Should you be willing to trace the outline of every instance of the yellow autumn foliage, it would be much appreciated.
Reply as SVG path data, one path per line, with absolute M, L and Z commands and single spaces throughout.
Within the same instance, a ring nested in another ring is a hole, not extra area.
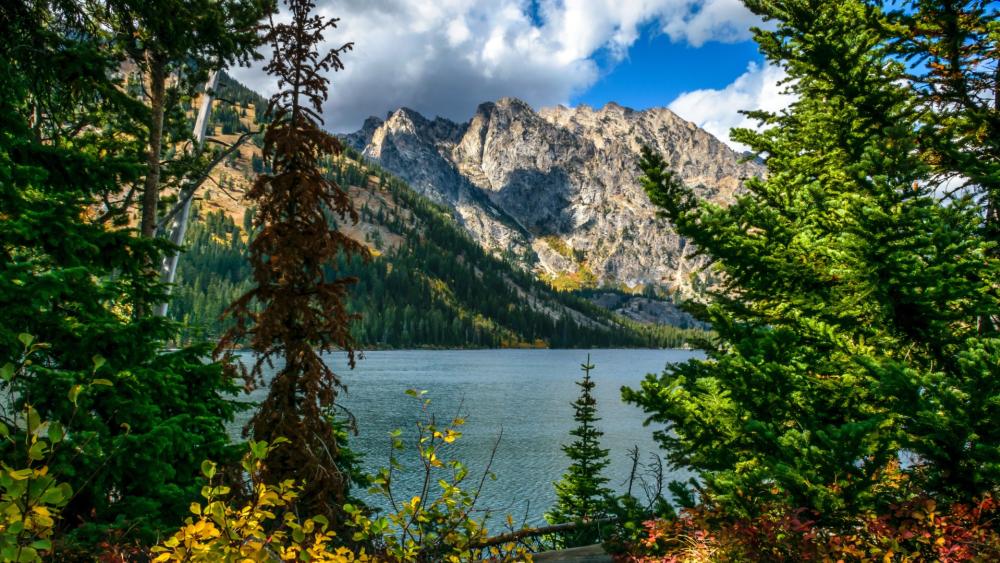
M 250 441 L 250 451 L 243 461 L 243 469 L 252 477 L 253 497 L 245 506 L 231 506 L 224 501 L 230 491 L 228 487 L 214 484 L 216 465 L 207 461 L 202 464 L 202 472 L 209 483 L 201 490 L 206 503 L 192 503 L 190 510 L 193 514 L 175 534 L 152 549 L 155 563 L 180 562 L 202 562 L 237 563 L 264 561 L 307 561 L 325 563 L 348 563 L 373 561 L 363 552 L 355 553 L 346 548 L 333 546 L 335 533 L 329 529 L 329 523 L 322 515 L 301 521 L 291 510 L 301 487 L 290 479 L 273 486 L 258 479 L 266 455 L 285 440 L 280 439 L 271 444 Z

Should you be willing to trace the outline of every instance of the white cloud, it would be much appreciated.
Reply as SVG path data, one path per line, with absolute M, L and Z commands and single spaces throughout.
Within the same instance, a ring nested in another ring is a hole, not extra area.
M 597 51 L 610 53 L 613 61 L 623 59 L 645 25 L 653 23 L 673 40 L 697 46 L 710 40 L 731 41 L 749 39 L 749 27 L 760 22 L 737 0 L 537 0 L 534 18 L 531 0 L 320 0 L 320 10 L 327 16 L 341 17 L 340 27 L 327 33 L 328 48 L 353 40 L 355 49 L 343 57 L 346 69 L 331 76 L 333 87 L 324 113 L 329 127 L 338 131 L 355 130 L 368 115 L 381 115 L 405 105 L 426 114 L 465 120 L 480 102 L 513 95 L 536 107 L 568 103 L 574 94 L 589 88 L 598 78 L 601 70 L 592 58 Z M 232 69 L 237 78 L 265 94 L 273 90 L 273 81 L 256 69 Z
M 723 89 L 703 89 L 684 93 L 677 97 L 668 107 L 680 116 L 698 125 L 739 151 L 747 150 L 745 146 L 730 140 L 729 132 L 733 127 L 757 128 L 758 122 L 739 113 L 740 110 L 764 110 L 776 112 L 788 106 L 795 99 L 792 95 L 784 93 L 784 86 L 778 84 L 788 76 L 783 68 L 776 66 L 751 63 L 745 73 Z
M 718 41 L 729 42 L 743 40 L 750 37 L 749 27 L 762 25 L 761 20 L 748 11 L 739 0 L 708 0 L 704 2 L 687 2 L 687 10 L 676 12 L 664 22 L 663 31 L 676 41 L 686 41 L 696 47 L 708 41 Z

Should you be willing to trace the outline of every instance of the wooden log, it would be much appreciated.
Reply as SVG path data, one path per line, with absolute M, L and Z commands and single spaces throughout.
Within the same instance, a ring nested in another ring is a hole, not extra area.
M 611 518 L 579 523 L 581 522 L 572 522 L 557 524 L 535 528 L 528 528 L 511 532 L 488 538 L 473 546 L 475 548 L 482 548 L 499 545 L 529 537 L 558 533 L 573 530 L 582 524 L 587 525 L 598 525 L 614 523 L 617 519 Z

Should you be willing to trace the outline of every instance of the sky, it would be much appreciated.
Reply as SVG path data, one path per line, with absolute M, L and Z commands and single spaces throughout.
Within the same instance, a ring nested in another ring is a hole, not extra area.
M 507 96 L 519 98 L 538 108 L 556 105 L 600 107 L 611 101 L 631 108 L 667 107 L 741 150 L 727 138 L 730 127 L 754 125 L 737 111 L 753 109 L 780 109 L 790 101 L 777 83 L 785 76 L 783 70 L 766 63 L 751 38 L 750 27 L 765 25 L 737 0 L 315 0 L 323 16 L 340 18 L 338 28 L 325 34 L 328 48 L 352 41 L 355 48 L 342 56 L 345 69 L 330 76 L 333 87 L 323 113 L 327 128 L 341 133 L 357 130 L 369 115 L 382 117 L 400 107 L 410 107 L 429 117 L 440 116 L 457 121 L 467 121 L 480 103 Z M 240 81 L 265 94 L 273 92 L 273 81 L 257 67 L 231 70 Z

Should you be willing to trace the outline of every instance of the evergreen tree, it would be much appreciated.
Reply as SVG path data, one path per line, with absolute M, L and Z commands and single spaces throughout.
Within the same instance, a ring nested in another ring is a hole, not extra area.
M 559 482 L 555 484 L 557 501 L 551 512 L 546 514 L 546 519 L 552 524 L 576 521 L 592 521 L 605 516 L 612 490 L 605 486 L 609 480 L 602 473 L 610 462 L 608 455 L 609 450 L 601 448 L 600 439 L 603 434 L 595 425 L 598 421 L 596 401 L 592 394 L 595 384 L 589 375 L 593 367 L 588 354 L 587 362 L 580 366 L 585 375 L 577 384 L 581 389 L 579 398 L 572 403 L 574 410 L 574 419 L 579 425 L 569 433 L 575 438 L 571 444 L 561 447 L 572 463 Z M 595 530 L 588 529 L 576 538 L 574 543 L 585 544 L 593 543 Z
M 238 408 L 231 395 L 238 389 L 217 364 L 203 361 L 208 352 L 204 345 L 169 352 L 162 349 L 177 327 L 166 319 L 133 317 L 132 307 L 161 300 L 164 289 L 146 267 L 166 245 L 102 221 L 100 205 L 119 195 L 123 186 L 142 177 L 144 160 L 141 140 L 121 133 L 135 108 L 113 78 L 121 62 L 106 51 L 102 27 L 89 18 L 82 3 L 13 0 L 0 6 L 0 11 L 0 111 L 0 311 L 0 366 L 15 359 L 23 347 L 16 336 L 23 331 L 50 345 L 39 353 L 27 377 L 0 383 L 6 401 L 18 406 L 31 402 L 44 419 L 71 425 L 62 449 L 47 462 L 49 472 L 72 486 L 75 495 L 62 514 L 61 527 L 91 545 L 107 538 L 108 528 L 118 528 L 124 541 L 153 540 L 159 532 L 175 527 L 202 489 L 199 466 L 202 459 L 232 460 L 238 455 L 229 444 L 225 427 Z M 24 459 L 11 459 L 6 440 L 0 443 L 0 461 L 18 468 Z M 107 384 L 74 398 L 74 390 L 96 378 Z
M 888 20 L 894 25 L 893 51 L 908 60 L 907 82 L 915 92 L 915 108 L 927 117 L 918 123 L 919 149 L 934 173 L 936 181 L 948 181 L 948 191 L 972 191 L 980 200 L 986 220 L 984 226 L 989 239 L 1000 244 L 1000 159 L 1000 33 L 996 30 L 1000 17 L 1000 4 L 989 0 L 916 0 L 903 3 L 890 12 Z M 984 320 L 998 326 L 1000 318 Z M 993 252 L 1000 253 L 1000 247 L 994 247 Z
M 156 236 L 159 198 L 164 181 L 163 173 L 176 174 L 181 171 L 161 166 L 164 147 L 169 146 L 171 139 L 175 142 L 191 138 L 187 116 L 181 110 L 180 101 L 203 85 L 210 71 L 261 58 L 256 49 L 259 44 L 258 28 L 260 19 L 273 11 L 274 0 L 108 0 L 102 3 L 86 5 L 110 32 L 109 44 L 124 52 L 143 72 L 147 99 L 145 136 L 146 168 L 143 179 L 140 224 L 140 233 L 147 237 Z M 193 163 L 174 163 L 173 168 L 187 168 Z M 201 167 L 196 171 L 186 170 L 196 176 L 202 172 Z
M 885 476 L 904 449 L 919 455 L 909 477 L 925 490 L 964 500 L 1000 485 L 1000 345 L 995 332 L 981 332 L 979 319 L 998 312 L 998 265 L 982 232 L 982 215 L 969 197 L 941 205 L 917 148 L 917 114 L 880 7 L 861 1 L 747 1 L 751 10 L 776 23 L 773 30 L 756 30 L 756 38 L 767 58 L 789 70 L 788 87 L 799 100 L 780 114 L 753 112 L 769 128 L 760 133 L 737 129 L 732 138 L 751 146 L 768 167 L 767 179 L 749 179 L 746 193 L 727 209 L 701 202 L 669 172 L 663 159 L 647 149 L 642 156 L 643 184 L 653 203 L 710 259 L 722 282 L 703 313 L 720 337 L 708 350 L 709 358 L 669 367 L 661 376 L 649 376 L 640 390 L 624 389 L 624 397 L 650 412 L 650 420 L 667 426 L 655 434 L 675 466 L 693 468 L 701 478 L 700 490 L 733 515 L 751 514 L 772 501 L 811 508 L 828 520 L 879 505 Z
M 327 98 L 328 80 L 322 73 L 343 68 L 339 55 L 351 47 L 350 43 L 322 55 L 316 51 L 325 31 L 336 26 L 337 20 L 314 15 L 312 0 L 288 0 L 286 4 L 291 16 L 289 23 L 271 23 L 267 36 L 273 55 L 265 70 L 278 79 L 278 92 L 270 99 L 268 113 L 273 118 L 264 135 L 263 157 L 274 172 L 260 175 L 246 196 L 257 208 L 253 226 L 259 230 L 249 245 L 254 287 L 232 304 L 230 312 L 236 323 L 219 344 L 220 351 L 246 336 L 256 355 L 248 376 L 262 384 L 263 367 L 279 357 L 283 362 L 269 384 L 269 393 L 247 425 L 255 439 L 272 442 L 280 436 L 292 442 L 269 457 L 265 475 L 271 483 L 291 479 L 303 484 L 301 507 L 306 514 L 323 514 L 333 522 L 339 522 L 352 476 L 341 466 L 343 442 L 331 418 L 342 383 L 321 356 L 325 352 L 346 350 L 350 366 L 354 368 L 354 343 L 349 324 L 358 317 L 347 310 L 347 291 L 356 279 L 329 275 L 342 253 L 348 256 L 368 254 L 363 246 L 330 226 L 330 216 L 358 221 L 349 194 L 320 170 L 318 159 L 341 153 L 340 141 L 320 127 L 322 104 Z

